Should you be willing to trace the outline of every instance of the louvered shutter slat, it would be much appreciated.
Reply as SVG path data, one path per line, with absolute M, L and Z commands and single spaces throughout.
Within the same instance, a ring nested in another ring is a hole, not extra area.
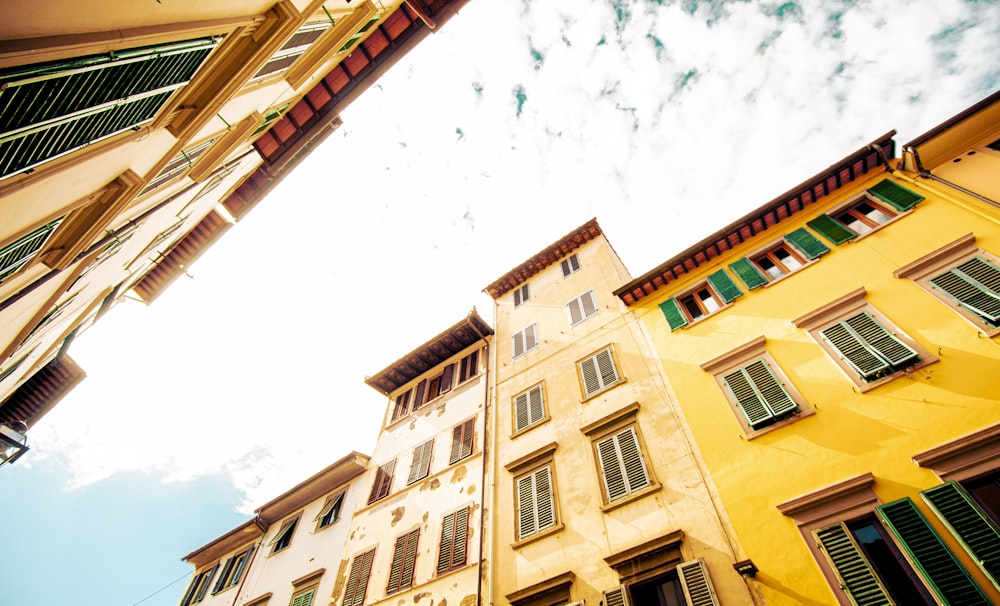
M 894 502 L 878 506 L 876 510 L 891 532 L 896 536 L 925 576 L 936 593 L 948 603 L 968 605 L 989 604 L 983 593 L 956 559 L 954 555 L 930 526 L 911 499 L 905 498 Z
M 847 328 L 845 323 L 841 322 L 821 331 L 821 335 L 832 345 L 845 361 L 859 373 L 864 378 L 872 377 L 890 366 L 882 358 L 876 355 L 856 336 Z
M 601 389 L 600 379 L 598 374 L 596 361 L 592 358 L 582 361 L 580 365 L 586 394 L 589 395 L 595 393 Z
M 597 307 L 595 295 L 592 291 L 589 291 L 582 296 L 582 306 L 584 317 L 588 318 L 594 315 L 597 311 Z
M 798 406 L 777 379 L 767 364 L 762 359 L 746 366 L 747 373 L 774 416 L 780 416 L 789 412 L 798 410 Z
M 817 531 L 815 535 L 840 580 L 842 587 L 858 606 L 889 606 L 891 602 L 884 588 L 865 559 L 860 550 L 844 525 L 840 523 Z
M 538 529 L 535 520 L 535 497 L 533 475 L 528 475 L 517 479 L 518 499 L 518 534 L 519 538 L 523 538 L 532 534 Z
M 785 236 L 786 239 L 809 259 L 815 259 L 824 254 L 829 252 L 829 248 L 804 228 L 800 228 L 790 233 Z
M 737 298 L 743 295 L 743 293 L 724 269 L 721 269 L 708 276 L 707 280 L 723 299 L 726 303 L 730 303 Z
M 808 222 L 807 225 L 819 233 L 829 241 L 834 244 L 838 245 L 856 238 L 856 234 L 847 228 L 828 214 L 823 214 L 818 217 Z
M 614 436 L 598 441 L 597 448 L 609 503 L 610 502 L 627 495 L 628 491 L 625 475 L 623 471 Z
M 532 349 L 536 346 L 537 342 L 536 337 L 536 329 L 535 325 L 531 325 L 525 329 L 525 350 L 527 351 Z
M 930 280 L 932 284 L 945 292 L 969 310 L 993 322 L 1000 321 L 1000 269 L 977 256 L 961 264 L 945 273 Z
M 605 606 L 631 606 L 624 586 L 620 586 L 610 590 L 603 591 Z
M 888 179 L 884 179 L 867 191 L 901 211 L 908 210 L 924 199 L 923 197 L 903 187 Z
M 729 265 L 730 269 L 736 274 L 748 289 L 753 289 L 767 284 L 768 280 L 748 258 L 741 258 Z
M 677 564 L 677 572 L 683 590 L 691 606 L 719 606 L 719 602 L 706 565 L 702 559 Z
M 915 361 L 918 356 L 917 352 L 905 344 L 889 332 L 871 316 L 867 313 L 862 313 L 847 319 L 844 323 L 851 327 L 855 332 L 887 361 L 894 366 L 899 366 L 911 361 Z
M 529 391 L 527 396 L 528 400 L 528 406 L 530 423 L 536 423 L 544 418 L 544 407 L 542 387 L 541 384 Z
M 571 324 L 576 324 L 583 320 L 583 315 L 580 308 L 580 302 L 578 299 L 574 299 L 567 305 L 570 317 Z
M 603 350 L 596 355 L 597 366 L 600 373 L 601 383 L 601 387 L 605 388 L 616 383 L 619 378 L 610 350 Z
M 468 508 L 454 512 L 454 547 L 452 551 L 451 566 L 453 568 L 461 566 L 465 564 L 467 555 L 468 517 Z
M 959 540 L 980 566 L 992 578 L 994 583 L 1000 585 L 1000 529 L 982 510 L 970 495 L 957 482 L 950 482 L 924 491 L 920 494 L 928 502 L 950 530 Z
M 675 298 L 670 298 L 658 305 L 670 327 L 672 331 L 684 326 L 688 324 L 688 320 L 682 311 L 678 302 Z
M 526 393 L 518 395 L 515 399 L 515 425 L 516 431 L 520 431 L 529 426 L 531 422 L 529 411 L 529 395 Z
M 419 530 L 415 530 L 409 533 L 405 550 L 405 554 L 400 583 L 400 586 L 404 588 L 412 587 L 413 583 L 413 578 L 419 535 Z
M 645 464 L 634 428 L 630 428 L 614 437 L 618 443 L 627 482 L 629 494 L 647 487 L 650 483 Z
M 453 556 L 455 532 L 455 513 L 446 515 L 443 519 L 441 539 L 439 547 L 439 555 L 437 565 L 437 572 L 448 570 Z
M 755 427 L 761 423 L 774 417 L 761 397 L 753 387 L 751 380 L 745 369 L 739 369 L 723 377 L 724 381 L 739 405 L 750 426 Z
M 555 510 L 551 471 L 547 466 L 534 473 L 536 503 L 537 511 L 537 528 L 541 530 L 555 525 Z

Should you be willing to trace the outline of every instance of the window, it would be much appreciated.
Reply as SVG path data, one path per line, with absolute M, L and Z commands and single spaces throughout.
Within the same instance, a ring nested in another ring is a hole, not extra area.
M 413 451 L 413 457 L 407 480 L 407 486 L 428 476 L 434 441 L 435 440 L 431 439 L 417 446 Z
M 571 301 L 566 305 L 570 323 L 571 325 L 575 325 L 597 314 L 598 310 L 593 291 L 589 290 Z
M 573 254 L 561 261 L 561 267 L 563 276 L 566 277 L 580 269 L 580 265 L 579 260 L 576 254 Z
M 765 349 L 766 339 L 762 336 L 734 350 L 701 365 L 702 369 L 713 374 L 742 427 L 747 437 L 755 437 L 764 429 L 786 424 L 780 422 L 787 419 L 789 423 L 801 413 L 812 414 L 813 410 L 785 376 Z
M 513 358 L 517 358 L 531 350 L 537 346 L 536 324 L 531 324 L 513 335 L 512 340 L 513 354 Z
M 281 551 L 287 548 L 290 544 L 299 518 L 297 517 L 283 523 L 274 539 L 271 542 L 272 547 L 271 552 L 273 554 Z
M 1000 333 L 1000 260 L 995 256 L 975 246 L 975 238 L 971 233 L 966 235 L 896 270 L 893 275 L 899 278 L 909 278 L 990 337 Z
M 181 606 L 187 606 L 201 602 L 205 598 L 212 580 L 220 565 L 217 563 L 210 568 L 195 575 L 184 596 L 181 602 Z
M 829 248 L 803 227 L 785 235 L 783 240 L 769 246 L 759 252 L 752 254 L 729 265 L 730 269 L 736 274 L 749 290 L 768 284 L 804 267 L 809 262 L 828 252 Z
M 143 196 L 172 181 L 178 178 L 188 170 L 201 155 L 209 149 L 217 138 L 213 138 L 182 151 L 168 162 L 160 171 L 145 187 L 138 195 Z
M 822 214 L 806 224 L 829 241 L 837 245 L 867 235 L 901 216 L 900 213 L 913 208 L 923 197 L 887 179 L 869 189 L 864 197 L 828 214 Z
M 234 586 L 239 582 L 246 567 L 249 559 L 253 552 L 254 548 L 252 546 L 246 550 L 229 558 L 223 567 L 222 571 L 217 580 L 212 592 L 214 594 Z
M 376 473 L 376 477 L 368 501 L 369 505 L 389 495 L 392 483 L 395 463 L 395 458 L 379 467 Z
M 396 538 L 386 591 L 388 595 L 413 586 L 415 560 L 419 535 L 418 528 Z
M 479 371 L 479 350 L 477 349 L 460 360 L 459 367 L 459 377 L 458 382 L 460 384 L 478 375 Z
M 723 268 L 708 276 L 707 281 L 699 284 L 689 291 L 677 297 L 672 297 L 659 305 L 672 331 L 711 315 L 744 294 Z
M 61 218 L 39 227 L 0 249 L 0 282 L 15 273 L 27 264 L 45 244 L 62 220 Z
M 214 37 L 115 51 L 102 54 L 0 70 L 0 105 L 4 110 L 0 125 L 0 178 L 20 172 L 109 136 L 131 129 L 153 119 L 176 90 L 186 85 L 220 40 Z
M 952 481 L 919 493 L 981 569 L 996 585 L 1000 585 L 1000 472 L 994 472 L 984 477 L 958 482 Z
M 283 72 L 289 68 L 300 56 L 304 54 L 315 41 L 325 32 L 333 26 L 333 20 L 328 18 L 305 23 L 296 32 L 264 65 L 253 77 L 254 80 Z
M 360 606 L 364 603 L 375 553 L 375 548 L 355 556 L 352 563 L 345 587 L 342 606 Z
M 346 493 L 347 491 L 328 497 L 322 508 L 316 518 L 317 524 L 317 531 L 333 525 L 339 519 Z
M 640 491 L 651 486 L 651 481 L 639 442 L 635 427 L 634 426 L 594 442 L 594 446 L 597 452 L 601 477 L 603 484 L 605 501 L 609 503 Z
M 393 410 L 390 422 L 395 421 L 404 416 L 409 412 L 409 404 L 411 393 L 410 389 L 397 396 Z
M 805 328 L 856 385 L 864 392 L 907 371 L 921 367 L 936 361 L 934 357 L 891 323 L 880 313 L 865 301 L 866 291 L 862 288 L 792 321 L 797 327 Z
M 543 385 L 539 384 L 513 398 L 515 434 L 530 427 L 547 419 L 544 394 Z
M 427 384 L 427 401 L 432 400 L 446 393 L 451 390 L 454 376 L 455 364 L 449 364 L 444 368 L 442 373 L 430 379 Z
M 453 438 L 449 460 L 449 464 L 453 464 L 471 455 L 474 449 L 474 428 L 475 418 L 472 418 L 453 428 Z
M 619 383 L 621 378 L 619 375 L 611 346 L 610 345 L 597 353 L 579 361 L 577 365 L 584 392 L 585 399 L 597 394 Z
M 528 283 L 523 285 L 516 289 L 515 289 L 513 297 L 514 303 L 514 307 L 517 307 L 529 300 L 530 296 Z
M 313 601 L 317 589 L 314 587 L 307 590 L 294 594 L 290 603 L 290 606 L 312 606 Z
M 516 535 L 519 541 L 542 531 L 556 526 L 556 510 L 554 494 L 553 477 L 551 465 L 546 465 L 531 472 L 519 477 L 515 480 L 517 503 L 517 522 Z
M 442 522 L 442 531 L 439 546 L 439 552 L 436 570 L 438 575 L 463 567 L 467 561 L 468 541 L 469 507 L 466 507 L 445 516 Z
M 657 604 L 680 606 L 687 604 L 694 604 L 698 606 L 718 606 L 719 602 L 704 561 L 698 559 L 676 565 L 676 569 L 642 582 L 631 584 L 626 590 L 624 586 L 604 592 L 606 606 L 632 604 L 636 605 Z

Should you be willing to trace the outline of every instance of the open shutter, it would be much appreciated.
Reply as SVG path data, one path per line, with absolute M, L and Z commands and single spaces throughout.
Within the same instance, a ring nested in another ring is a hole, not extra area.
M 719 602 L 705 563 L 701 558 L 683 563 L 677 565 L 677 571 L 680 582 L 689 606 L 719 606 Z
M 598 369 L 600 373 L 602 388 L 605 388 L 618 382 L 619 378 L 610 349 L 606 349 L 595 355 Z
M 931 284 L 943 291 L 956 300 L 964 307 L 990 321 L 995 323 L 1000 321 L 1000 269 L 982 258 L 975 257 L 930 280 Z
M 211 582 L 219 568 L 219 564 L 217 562 L 206 574 L 198 590 L 197 594 L 194 598 L 194 602 L 199 602 L 203 600 L 211 583 Z
M 745 285 L 749 289 L 753 289 L 767 284 L 768 280 L 750 260 L 746 258 L 742 258 L 729 265 L 729 266 Z
M 236 555 L 229 558 L 228 559 L 223 567 L 222 571 L 218 578 L 212 591 L 213 594 L 217 593 L 224 588 L 229 577 L 229 574 L 234 564 Z
M 387 496 L 391 489 L 392 482 L 395 463 L 395 459 L 378 468 L 372 490 L 368 502 L 370 504 Z
M 349 574 L 347 583 L 345 587 L 343 606 L 359 606 L 364 603 L 368 583 L 371 572 L 372 563 L 374 558 L 375 548 L 371 550 L 355 557 Z
M 581 308 L 581 303 L 580 299 L 574 299 L 567 304 L 567 307 L 571 325 L 574 325 L 582 321 L 584 317 Z
M 895 536 L 917 566 L 936 594 L 947 603 L 954 604 L 987 606 L 989 602 L 981 590 L 932 528 L 911 499 L 907 497 L 875 508 L 887 527 Z
M 650 485 L 650 481 L 634 427 L 631 427 L 615 436 L 621 456 L 629 493 L 635 492 Z
M 424 404 L 427 385 L 427 380 L 425 379 L 418 384 L 416 388 L 412 406 L 413 410 L 416 410 Z
M 863 312 L 844 321 L 851 329 L 889 363 L 897 367 L 917 360 L 918 356 L 917 352 L 892 335 L 867 312 Z
M 908 210 L 924 199 L 923 197 L 906 188 L 899 185 L 889 179 L 885 179 L 874 186 L 868 189 L 870 193 L 901 211 Z
M 829 248 L 804 228 L 800 228 L 790 233 L 784 237 L 809 259 L 814 259 L 828 252 Z
M 620 586 L 613 589 L 603 591 L 605 606 L 632 606 L 626 590 L 625 586 Z
M 814 534 L 824 554 L 832 566 L 840 582 L 841 587 L 856 606 L 890 606 L 892 603 L 882 583 L 876 576 L 852 536 L 842 522 L 831 526 L 817 530 Z
M 413 459 L 408 477 L 407 484 L 411 484 L 426 477 L 429 472 L 429 465 L 434 441 L 432 439 L 417 446 L 413 452 Z
M 449 464 L 452 464 L 471 455 L 473 447 L 474 433 L 474 423 L 475 419 L 473 418 L 457 426 L 453 430 L 453 440 L 450 453 Z
M 56 228 L 61 223 L 62 217 L 36 229 L 8 245 L 0 249 L 0 281 L 17 271 L 27 263 L 44 245 Z
M 683 313 L 677 300 L 673 297 L 659 304 L 659 308 L 664 315 L 672 331 L 682 327 L 688 324 L 688 320 Z
M 213 37 L 93 55 L 61 62 L 52 62 L 0 71 L 0 177 L 15 173 L 152 119 L 175 90 L 186 85 L 219 41 Z
M 228 588 L 234 586 L 240 581 L 241 577 L 253 554 L 255 547 L 252 546 L 240 556 L 234 571 L 228 584 Z
M 444 369 L 442 377 L 439 395 L 446 393 L 451 390 L 453 381 L 455 364 L 449 364 Z
M 921 495 L 987 575 L 991 578 L 996 586 L 1000 589 L 1000 529 L 982 510 L 962 486 L 955 482 L 949 482 L 942 485 L 923 491 Z
M 808 226 L 816 231 L 830 242 L 837 245 L 842 244 L 855 238 L 856 234 L 828 214 L 823 214 L 806 223 Z
M 759 360 L 745 367 L 747 374 L 769 409 L 776 416 L 780 416 L 786 413 L 798 410 L 798 406 L 792 399 L 764 360 Z
M 723 299 L 727 304 L 740 297 L 743 293 L 723 268 L 708 276 L 707 280 Z

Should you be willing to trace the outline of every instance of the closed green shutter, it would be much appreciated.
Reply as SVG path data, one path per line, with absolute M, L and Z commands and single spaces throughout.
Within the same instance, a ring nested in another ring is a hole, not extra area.
M 888 179 L 885 179 L 874 186 L 868 189 L 870 193 L 901 211 L 908 210 L 924 199 L 923 197 L 904 187 Z
M 765 422 L 799 410 L 798 406 L 783 387 L 764 360 L 758 360 L 746 366 L 724 376 L 724 381 L 741 408 L 750 426 L 755 428 Z
M 809 259 L 814 259 L 828 252 L 829 248 L 804 228 L 800 228 L 788 234 L 784 237 Z
M 891 334 L 868 313 L 864 312 L 844 320 L 845 324 L 851 328 L 888 362 L 897 367 L 917 361 L 918 353 Z
M 892 335 L 867 312 L 863 312 L 820 331 L 821 336 L 840 353 L 842 359 L 858 372 L 864 380 L 874 380 L 892 371 L 919 360 L 917 352 Z
M 955 482 L 949 482 L 940 486 L 920 492 L 923 497 L 984 571 L 993 581 L 996 586 L 1000 589 L 1000 529 L 982 510 L 962 486 Z
M 677 565 L 677 573 L 684 593 L 690 606 L 719 606 L 719 602 L 706 565 L 702 559 L 692 560 Z
M 827 214 L 823 214 L 808 222 L 807 225 L 819 233 L 829 241 L 834 244 L 838 245 L 855 238 L 856 234 L 844 226 L 838 221 Z
M 842 588 L 856 606 L 888 606 L 892 604 L 881 582 L 877 577 L 846 527 L 841 522 L 831 526 L 817 530 L 814 534 L 826 557 L 832 566 L 840 582 Z
M 0 249 L 0 281 L 16 272 L 28 262 L 44 245 L 52 233 L 61 222 L 62 217 L 38 228 L 6 246 Z
M 659 304 L 660 309 L 664 315 L 672 331 L 684 326 L 688 324 L 688 320 L 681 310 L 679 303 L 675 298 L 671 298 Z
M 1000 269 L 985 259 L 978 257 L 974 257 L 930 280 L 931 284 L 959 302 L 965 308 L 993 323 L 1000 321 Z
M 310 589 L 310 590 L 300 594 L 294 597 L 292 601 L 290 606 L 311 606 L 315 595 L 316 589 Z
M 707 280 L 711 284 L 727 304 L 740 297 L 743 293 L 724 269 L 720 270 L 708 276 Z
M 0 71 L 0 177 L 18 172 L 98 140 L 151 120 L 174 91 L 188 83 L 219 40 L 208 38 L 95 55 L 61 62 L 52 62 Z
M 745 285 L 749 289 L 753 289 L 767 284 L 768 280 L 748 258 L 742 258 L 729 265 L 729 266 Z
M 907 497 L 875 508 L 887 527 L 892 532 L 920 570 L 936 594 L 948 604 L 979 605 L 987 606 L 989 602 L 981 590 L 932 528 L 911 499 Z

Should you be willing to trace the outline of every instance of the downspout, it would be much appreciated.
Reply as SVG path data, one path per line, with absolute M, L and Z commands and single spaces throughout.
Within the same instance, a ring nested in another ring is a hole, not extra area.
M 259 511 L 255 513 L 254 523 L 261 531 L 261 536 L 256 548 L 254 550 L 245 566 L 243 574 L 236 592 L 234 593 L 232 606 L 236 606 L 238 600 L 246 581 L 250 575 L 250 572 L 253 562 L 263 547 L 263 543 L 269 526 L 261 520 Z
M 483 439 L 481 486 L 481 495 L 478 556 L 477 569 L 477 586 L 476 605 L 481 606 L 482 602 L 483 572 L 483 559 L 485 536 L 485 523 L 487 467 L 489 441 L 488 437 L 492 434 L 488 433 L 490 389 L 490 371 L 491 365 L 489 359 L 491 348 L 486 336 L 479 332 L 473 323 L 473 329 L 485 343 L 486 351 L 485 359 L 486 363 L 486 368 L 483 379 L 485 386 L 484 390 Z
M 959 185 L 932 174 L 930 170 L 924 168 L 921 161 L 918 150 L 912 147 L 905 147 L 903 152 L 912 156 L 914 166 L 918 175 L 922 178 L 934 181 L 995 207 L 1000 209 L 1000 203 L 987 197 L 967 189 Z

